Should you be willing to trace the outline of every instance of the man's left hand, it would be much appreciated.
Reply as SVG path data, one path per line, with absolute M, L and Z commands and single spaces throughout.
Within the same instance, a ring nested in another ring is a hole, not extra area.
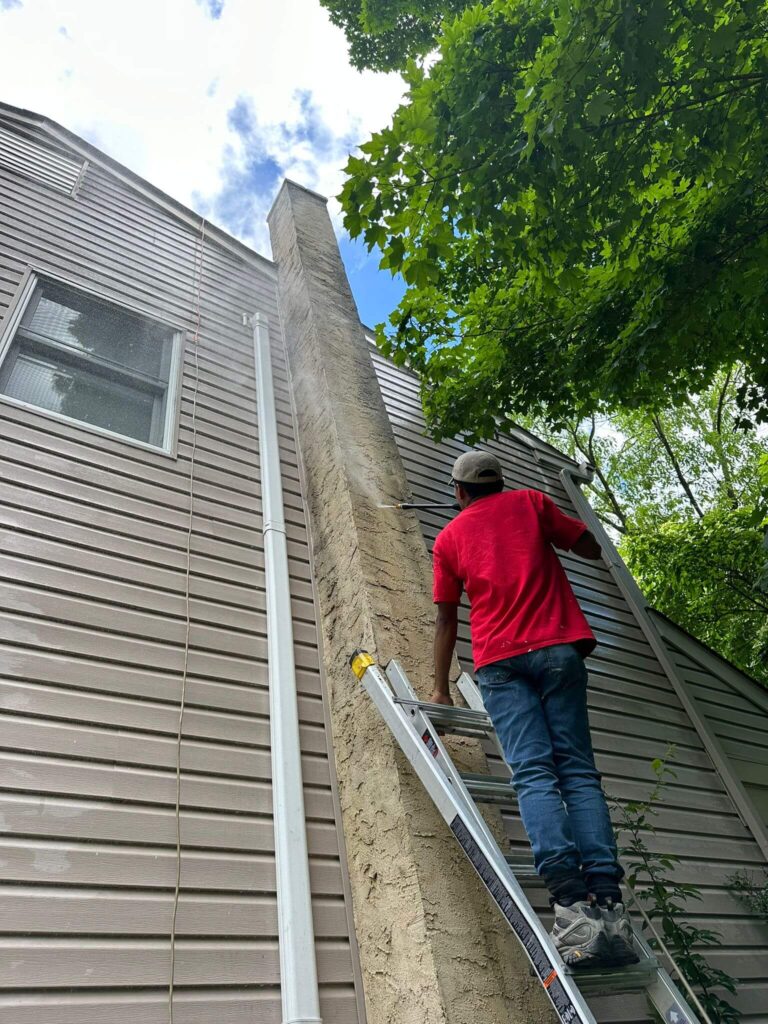
M 454 706 L 454 703 L 449 693 L 446 693 L 438 690 L 434 690 L 428 699 L 430 703 L 439 704 L 450 706 Z

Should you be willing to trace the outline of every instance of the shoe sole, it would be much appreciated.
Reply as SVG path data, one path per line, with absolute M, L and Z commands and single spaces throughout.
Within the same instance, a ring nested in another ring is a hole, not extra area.
M 572 970 L 580 972 L 590 970 L 600 969 L 607 966 L 606 962 L 603 956 L 584 954 L 577 958 L 570 955 L 563 957 L 563 962 Z
M 563 961 L 569 968 L 579 971 L 600 968 L 606 966 L 610 950 L 605 936 L 601 935 L 589 948 L 580 947 L 568 949 L 568 948 L 558 950 Z

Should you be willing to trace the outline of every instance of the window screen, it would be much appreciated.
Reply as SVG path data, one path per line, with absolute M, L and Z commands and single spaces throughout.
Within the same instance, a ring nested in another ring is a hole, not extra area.
M 132 314 L 57 283 L 41 281 L 36 286 L 0 368 L 0 392 L 9 398 L 159 447 L 168 447 L 167 409 L 175 332 L 171 328 Z

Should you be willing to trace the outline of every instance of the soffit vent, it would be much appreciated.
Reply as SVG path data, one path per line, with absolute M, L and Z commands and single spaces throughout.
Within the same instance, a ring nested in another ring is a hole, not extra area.
M 0 124 L 0 165 L 15 171 L 67 194 L 73 194 L 83 167 L 83 161 L 70 158 L 25 136 L 9 130 Z

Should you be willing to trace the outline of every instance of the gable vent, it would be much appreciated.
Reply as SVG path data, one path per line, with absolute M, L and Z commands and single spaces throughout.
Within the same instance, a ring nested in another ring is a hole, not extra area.
M 0 165 L 4 166 L 68 194 L 72 193 L 80 175 L 84 161 L 71 159 L 28 138 L 0 126 Z

